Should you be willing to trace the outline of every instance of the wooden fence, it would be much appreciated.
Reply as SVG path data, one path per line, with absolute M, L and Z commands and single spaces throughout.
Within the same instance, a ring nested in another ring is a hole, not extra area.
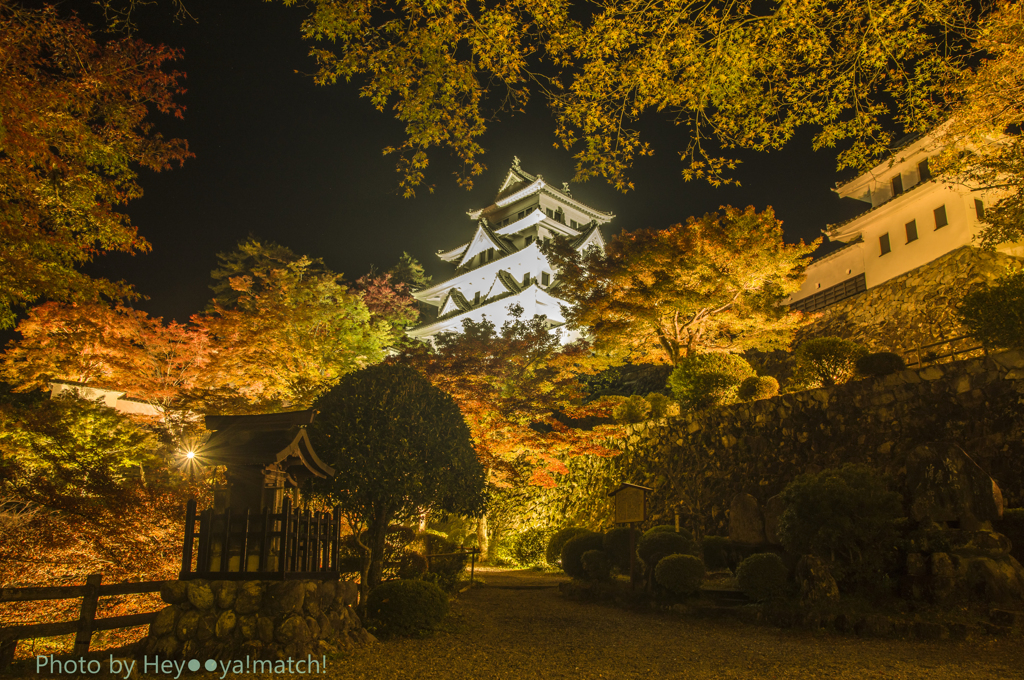
M 99 597 L 158 592 L 164 582 L 157 581 L 101 585 L 102 574 L 88 575 L 86 585 L 76 586 L 0 588 L 0 602 L 23 602 L 83 598 L 78 621 L 21 625 L 0 628 L 0 670 L 6 669 L 13 659 L 20 640 L 50 637 L 75 633 L 74 655 L 82 655 L 88 652 L 92 634 L 99 631 L 133 627 L 150 624 L 155 618 L 158 612 L 152 612 L 95 619 Z
M 281 513 L 224 510 L 221 514 L 210 509 L 197 514 L 195 500 L 190 500 L 186 509 L 185 535 L 182 556 L 181 580 L 201 578 L 233 580 L 277 580 L 307 578 L 336 579 L 342 571 L 339 564 L 340 512 L 328 513 L 291 510 L 290 500 L 285 498 Z
M 928 364 L 941 363 L 945 358 L 955 362 L 957 356 L 979 351 L 987 353 L 984 347 L 977 341 L 969 336 L 959 336 L 930 344 L 907 350 L 905 360 L 908 368 L 920 368 Z

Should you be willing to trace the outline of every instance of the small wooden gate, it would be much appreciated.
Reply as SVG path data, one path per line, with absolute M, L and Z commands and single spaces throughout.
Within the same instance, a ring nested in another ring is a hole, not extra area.
M 340 513 L 338 508 L 332 513 L 292 510 L 290 499 L 284 498 L 281 513 L 225 510 L 222 514 L 209 509 L 197 514 L 195 500 L 190 500 L 187 507 L 180 579 L 265 580 L 304 578 L 333 579 L 340 575 L 339 561 Z

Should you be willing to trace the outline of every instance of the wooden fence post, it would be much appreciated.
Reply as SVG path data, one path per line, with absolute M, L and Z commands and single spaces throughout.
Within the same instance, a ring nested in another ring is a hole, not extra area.
M 92 574 L 87 577 L 86 587 L 87 591 L 83 599 L 74 649 L 74 654 L 79 655 L 87 653 L 89 649 L 95 616 L 98 603 L 100 587 L 103 574 Z
M 197 505 L 195 499 L 190 499 L 187 504 L 186 511 L 185 531 L 183 548 L 182 553 L 182 566 L 180 578 L 185 578 L 191 571 L 194 543 L 194 529 Z M 196 565 L 201 569 L 203 565 Z
M 288 553 L 290 534 L 289 536 L 291 507 L 290 499 L 286 497 L 282 503 L 282 528 L 280 538 L 279 560 L 278 567 L 282 580 L 287 572 Z

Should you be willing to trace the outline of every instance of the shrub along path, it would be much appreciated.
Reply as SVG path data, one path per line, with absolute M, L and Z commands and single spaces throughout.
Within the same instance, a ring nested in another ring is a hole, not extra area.
M 445 630 L 426 638 L 391 640 L 355 651 L 351 656 L 333 663 L 327 674 L 333 678 L 376 680 L 407 679 L 466 679 L 629 678 L 752 678 L 905 679 L 950 678 L 963 679 L 1024 678 L 1024 647 L 1018 639 L 988 639 L 970 642 L 936 642 L 860 639 L 852 636 L 819 636 L 803 631 L 786 631 L 736 622 L 685 619 L 676 615 L 628 611 L 609 606 L 571 602 L 560 597 L 556 585 L 565 578 L 529 572 L 484 572 L 485 586 L 466 591 L 454 605 Z

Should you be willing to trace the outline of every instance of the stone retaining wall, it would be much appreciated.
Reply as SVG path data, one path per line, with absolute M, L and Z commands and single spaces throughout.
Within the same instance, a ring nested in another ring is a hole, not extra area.
M 916 348 L 969 334 L 957 321 L 956 308 L 964 293 L 980 283 L 991 281 L 1005 273 L 1008 266 L 1020 266 L 1024 260 L 1008 255 L 964 245 L 934 261 L 875 287 L 862 294 L 841 301 L 823 310 L 820 317 L 797 334 L 797 341 L 819 336 L 836 336 L 860 342 L 875 351 L 892 351 L 905 355 L 916 355 Z
M 159 612 L 143 645 L 146 655 L 172 659 L 224 659 L 248 657 L 266 659 L 304 659 L 309 655 L 316 657 L 373 640 L 373 636 L 363 629 L 354 608 L 358 595 L 356 584 L 350 581 L 293 580 L 285 581 L 220 581 L 193 580 L 167 582 L 161 590 L 161 598 L 169 605 Z
M 609 460 L 608 483 L 630 482 L 654 488 L 649 507 L 653 515 L 669 521 L 677 510 L 705 534 L 727 534 L 727 506 L 738 493 L 750 493 L 762 505 L 800 474 L 853 462 L 865 463 L 904 479 L 906 455 L 920 444 L 943 440 L 960 445 L 1001 487 L 1007 508 L 1024 504 L 1024 353 L 1007 352 L 996 355 L 907 371 L 882 378 L 852 382 L 836 387 L 805 391 L 629 426 L 618 444 L 622 454 Z

